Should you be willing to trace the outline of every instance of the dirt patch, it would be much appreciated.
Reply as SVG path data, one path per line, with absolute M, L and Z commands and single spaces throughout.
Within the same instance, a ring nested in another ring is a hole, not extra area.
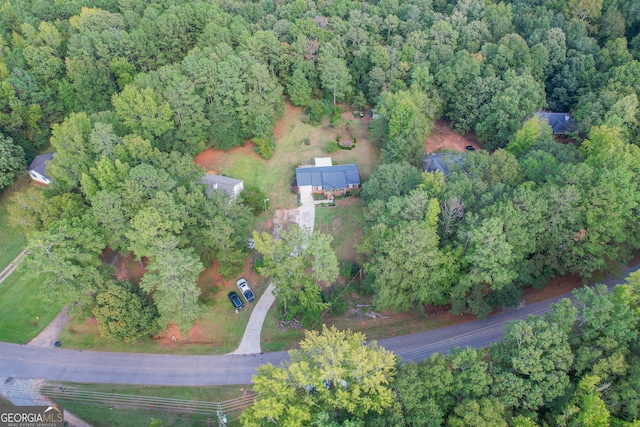
M 243 146 L 234 148 L 228 151 L 216 150 L 212 148 L 207 149 L 195 156 L 194 163 L 206 170 L 208 172 L 219 174 L 224 172 L 221 167 L 223 160 L 230 154 L 239 154 L 242 156 L 258 156 L 254 150 L 255 145 L 252 142 L 248 141 Z
M 450 122 L 443 119 L 441 119 L 436 121 L 430 135 L 425 140 L 424 146 L 427 153 L 431 153 L 444 150 L 452 150 L 464 152 L 466 146 L 470 145 L 479 150 L 481 147 L 472 132 L 469 133 L 465 136 L 455 133 L 451 127 Z
M 292 224 L 297 224 L 298 210 L 297 208 L 288 210 L 282 209 L 277 209 L 273 221 L 273 226 L 272 233 L 275 238 L 279 238 L 279 234 L 282 229 L 286 229 Z
M 141 265 L 137 258 L 131 253 L 124 257 L 120 256 L 115 263 L 115 277 L 117 281 L 126 280 L 138 284 L 146 271 L 145 267 L 148 263 L 148 259 L 144 258 L 142 260 L 143 265 Z
M 180 330 L 178 326 L 174 324 L 170 324 L 166 330 L 162 331 L 154 338 L 156 342 L 160 345 L 164 347 L 175 347 L 179 343 L 183 341 L 183 337 L 180 333 Z
M 553 298 L 563 295 L 575 289 L 582 287 L 584 284 L 583 280 L 577 275 L 566 275 L 553 278 L 542 289 L 524 288 L 521 300 L 527 305 Z

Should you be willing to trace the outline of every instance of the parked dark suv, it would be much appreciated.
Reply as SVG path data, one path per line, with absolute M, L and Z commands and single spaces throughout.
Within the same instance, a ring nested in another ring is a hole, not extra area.
M 244 304 L 236 292 L 233 291 L 228 294 L 228 297 L 235 309 L 238 310 L 244 307 Z

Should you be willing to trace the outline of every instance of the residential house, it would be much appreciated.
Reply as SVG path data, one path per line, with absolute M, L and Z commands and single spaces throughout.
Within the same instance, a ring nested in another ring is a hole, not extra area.
M 244 189 L 243 184 L 244 181 L 219 175 L 208 173 L 202 178 L 203 185 L 204 183 L 207 187 L 207 195 L 209 195 L 212 191 L 216 190 L 220 190 L 224 191 L 233 198 L 238 197 L 243 189 Z
M 430 154 L 425 157 L 423 170 L 427 172 L 432 172 L 439 171 L 443 173 L 445 177 L 449 176 L 453 165 L 462 165 L 464 161 L 465 155 L 464 153 L 454 152 L 446 152 L 444 153 Z
M 315 158 L 315 165 L 309 166 L 303 166 L 296 168 L 296 175 L 297 185 L 301 192 L 310 188 L 312 193 L 326 195 L 330 201 L 335 196 L 339 196 L 349 192 L 353 189 L 360 187 L 360 181 L 359 172 L 357 166 L 353 164 L 341 165 L 332 165 L 330 158 Z
M 32 180 L 43 184 L 50 185 L 51 183 L 51 178 L 46 172 L 46 163 L 52 160 L 55 153 L 47 153 L 40 155 L 36 156 L 29 166 L 28 170 L 30 176 Z
M 554 135 L 566 135 L 576 130 L 576 122 L 569 113 L 545 112 L 541 111 L 534 114 L 542 120 L 547 122 L 552 128 Z

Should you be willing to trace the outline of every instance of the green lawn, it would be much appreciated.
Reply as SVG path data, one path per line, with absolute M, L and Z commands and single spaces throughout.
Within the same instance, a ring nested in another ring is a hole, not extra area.
M 3 250 L 0 250 L 0 271 L 6 267 L 26 246 L 26 239 L 24 235 L 9 225 L 8 218 L 7 203 L 11 196 L 17 192 L 27 188 L 29 184 L 28 180 L 17 180 L 14 186 L 4 191 L 0 196 L 0 246 Z
M 289 328 L 282 330 L 277 324 L 278 321 L 275 309 L 271 309 L 266 316 L 261 335 L 261 346 L 263 351 L 270 352 L 280 351 L 298 347 L 298 343 L 304 338 L 304 332 L 300 330 Z
M 52 400 L 90 424 L 97 427 L 102 426 L 141 426 L 148 425 L 152 417 L 163 421 L 162 426 L 199 426 L 206 425 L 209 415 L 200 415 L 185 413 L 163 411 L 151 404 L 148 405 L 148 410 L 138 410 L 119 408 L 115 405 L 104 401 L 109 399 L 110 395 L 91 395 L 95 392 L 111 394 L 121 398 L 123 394 L 136 397 L 165 398 L 204 402 L 223 402 L 242 397 L 246 389 L 250 389 L 251 385 L 245 386 L 240 385 L 213 387 L 178 387 L 140 386 L 97 384 L 63 383 L 48 383 L 43 388 L 43 394 L 50 396 Z M 228 426 L 239 426 L 238 420 L 243 406 L 226 412 Z M 79 399 L 69 399 L 64 397 L 64 393 L 71 395 L 71 390 L 77 396 L 76 392 L 87 392 L 87 396 Z M 61 393 L 59 387 L 65 387 L 65 391 Z M 214 425 L 217 425 L 217 418 L 214 417 Z
M 355 262 L 360 261 L 354 246 L 361 242 L 362 236 L 362 228 L 364 224 L 363 211 L 364 203 L 361 198 L 350 197 L 336 201 L 336 206 L 316 208 L 315 213 L 315 230 L 328 234 L 333 236 L 332 246 L 339 260 L 343 260 Z
M 295 175 L 295 168 L 301 164 L 312 164 L 315 157 L 331 157 L 338 164 L 355 163 L 360 169 L 362 179 L 368 178 L 379 162 L 379 149 L 369 142 L 366 137 L 367 133 L 365 124 L 359 123 L 354 124 L 350 134 L 358 136 L 356 148 L 350 151 L 344 150 L 329 155 L 324 150 L 325 139 L 333 139 L 340 131 L 326 126 L 319 127 L 301 123 L 302 113 L 289 113 L 288 117 L 284 118 L 282 126 L 287 126 L 286 131 L 282 137 L 277 140 L 275 155 L 269 160 L 264 160 L 253 152 L 245 149 L 235 150 L 222 154 L 221 158 L 209 164 L 202 164 L 206 169 L 244 180 L 247 186 L 256 186 L 262 189 L 270 199 L 270 210 L 269 217 L 272 217 L 274 208 L 283 208 L 288 209 L 296 207 L 296 198 L 290 191 L 290 184 Z M 303 142 L 311 140 L 308 145 Z
M 18 343 L 24 343 L 33 338 L 55 317 L 62 308 L 63 304 L 46 301 L 42 295 L 42 291 L 46 285 L 46 275 L 32 279 L 25 275 L 23 269 L 19 266 L 0 286 L 0 341 Z
M 218 281 L 212 268 L 208 268 L 200 275 L 198 286 L 204 294 L 213 294 L 213 303 L 198 317 L 196 326 L 189 334 L 177 332 L 160 331 L 162 336 L 178 336 L 176 343 L 166 339 L 147 340 L 133 344 L 129 344 L 110 340 L 100 336 L 97 325 L 90 308 L 76 314 L 63 330 L 59 340 L 64 343 L 65 347 L 101 351 L 115 351 L 157 353 L 196 354 L 226 354 L 236 349 L 242 338 L 246 326 L 255 303 L 247 304 L 237 315 L 228 300 L 227 295 L 229 291 L 235 289 L 235 279 L 226 284 Z M 264 279 L 256 274 L 245 271 L 243 274 L 247 279 L 258 299 L 266 288 Z

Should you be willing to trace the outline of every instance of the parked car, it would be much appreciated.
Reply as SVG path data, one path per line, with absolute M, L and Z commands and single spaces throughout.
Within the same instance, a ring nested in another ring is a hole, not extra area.
M 471 145 L 467 145 L 465 148 L 465 150 L 470 151 L 475 151 L 475 148 Z
M 236 292 L 233 291 L 228 294 L 228 297 L 235 309 L 238 310 L 244 307 L 244 304 Z
M 244 278 L 240 278 L 237 282 L 238 289 L 239 289 L 241 293 L 244 297 L 247 302 L 252 302 L 255 300 L 255 296 L 247 282 Z

